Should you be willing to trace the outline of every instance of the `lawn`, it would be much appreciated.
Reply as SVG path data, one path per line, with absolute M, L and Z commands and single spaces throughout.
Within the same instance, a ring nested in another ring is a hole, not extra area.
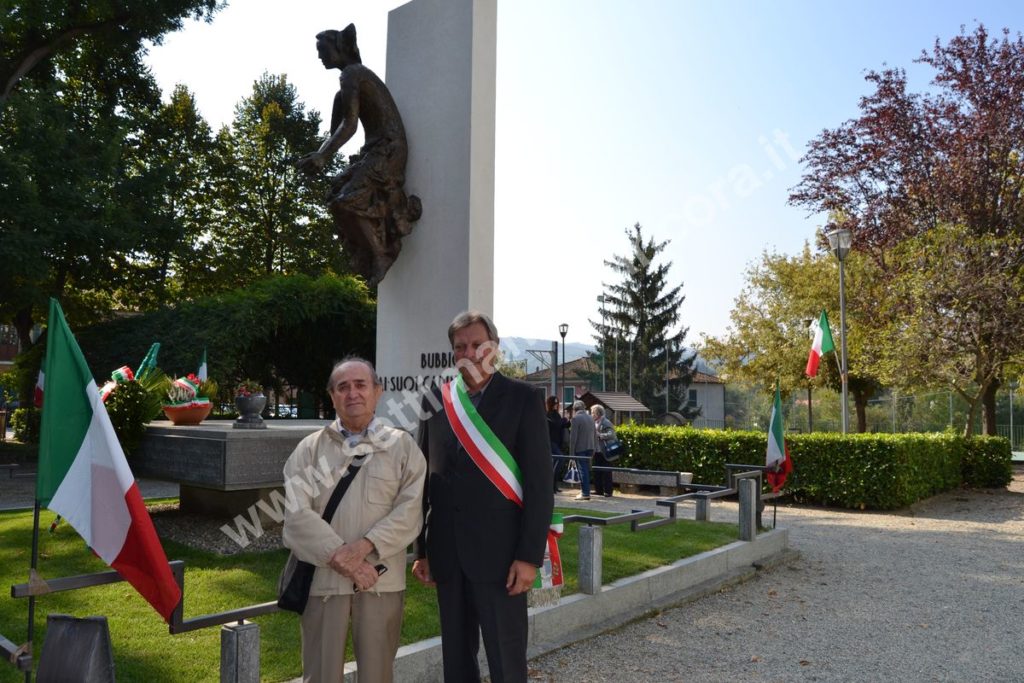
M 118 681 L 219 681 L 220 629 L 210 628 L 172 636 L 154 610 L 125 582 L 40 597 L 36 603 L 35 652 L 42 650 L 46 613 L 63 613 L 77 616 L 106 615 L 109 621 Z M 287 556 L 284 550 L 222 557 L 168 541 L 164 543 L 168 558 L 186 561 L 185 619 L 274 599 L 277 575 Z M 732 542 L 738 537 L 735 525 L 683 521 L 634 534 L 627 525 L 605 527 L 603 577 L 606 583 Z M 265 681 L 286 681 L 300 675 L 299 634 L 296 614 L 279 613 L 256 618 L 261 634 L 261 674 Z M 63 523 L 53 535 L 45 533 L 54 513 L 42 511 L 39 570 L 44 579 L 107 570 L 106 566 L 92 555 L 72 528 Z M 0 575 L 5 586 L 26 582 L 30 557 L 32 517 L 31 512 L 0 512 Z M 422 586 L 409 576 L 402 643 L 411 643 L 439 634 L 439 626 L 433 591 Z M 27 620 L 27 599 L 0 598 L 0 633 L 13 642 L 24 643 Z M 562 594 L 576 593 L 578 524 L 568 525 L 560 542 L 567 584 Z M 0 667 L 0 683 L 19 683 L 24 677 L 10 666 Z

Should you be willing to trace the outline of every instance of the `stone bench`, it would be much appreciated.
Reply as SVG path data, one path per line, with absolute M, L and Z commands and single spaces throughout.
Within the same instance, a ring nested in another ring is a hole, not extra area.
M 610 468 L 612 473 L 613 484 L 619 484 L 624 492 L 639 493 L 643 487 L 656 487 L 660 496 L 672 496 L 678 494 L 683 486 L 692 482 L 693 476 L 690 472 L 651 471 L 623 468 Z

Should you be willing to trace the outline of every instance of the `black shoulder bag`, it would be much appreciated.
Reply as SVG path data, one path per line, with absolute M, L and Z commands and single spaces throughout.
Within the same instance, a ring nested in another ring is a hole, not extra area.
M 277 604 L 280 609 L 291 611 L 302 614 L 308 601 L 312 580 L 316 569 L 315 565 L 299 560 L 292 551 L 279 578 L 278 585 L 278 597 Z M 324 520 L 330 523 L 339 504 L 347 489 L 361 468 L 361 466 L 354 467 L 350 465 L 345 475 L 341 478 L 333 491 L 322 516 Z

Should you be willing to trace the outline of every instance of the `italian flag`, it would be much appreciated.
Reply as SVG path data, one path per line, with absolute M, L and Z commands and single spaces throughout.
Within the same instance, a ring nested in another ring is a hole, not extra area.
M 117 571 L 168 621 L 181 598 L 181 594 L 100 396 L 97 386 L 56 300 L 51 298 L 45 366 L 46 386 L 42 416 L 36 498 L 39 503 L 62 516 L 76 529 L 96 555 Z
M 772 468 L 767 473 L 767 480 L 776 493 L 784 484 L 788 475 L 792 470 L 792 461 L 785 443 L 782 416 L 780 392 L 779 385 L 777 381 L 767 440 L 766 466 Z
M 813 323 L 814 337 L 806 367 L 806 374 L 810 377 L 814 378 L 817 374 L 821 357 L 825 354 L 836 350 L 832 337 L 829 324 L 825 310 L 823 308 L 819 320 Z
M 204 381 L 208 380 L 208 373 L 207 358 L 206 349 L 204 348 L 200 364 L 198 370 L 196 374 L 199 380 Z

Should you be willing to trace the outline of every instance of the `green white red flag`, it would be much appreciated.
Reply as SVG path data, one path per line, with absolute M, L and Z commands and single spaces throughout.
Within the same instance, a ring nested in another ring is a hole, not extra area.
M 792 461 L 785 443 L 779 384 L 777 381 L 767 440 L 766 466 L 770 468 L 766 474 L 768 482 L 776 493 L 784 484 L 788 475 L 792 470 Z
M 199 367 L 196 374 L 199 380 L 204 381 L 208 380 L 208 373 L 207 358 L 206 349 L 204 348 L 202 357 L 200 363 Z
M 45 366 L 46 386 L 42 415 L 36 497 L 40 504 L 56 512 L 69 522 L 97 555 L 118 572 L 168 621 L 181 598 L 181 594 L 107 413 L 89 368 L 56 300 L 51 298 Z
M 810 377 L 815 377 L 817 374 L 821 357 L 825 354 L 836 350 L 832 337 L 829 324 L 825 310 L 823 308 L 819 320 L 811 324 L 814 330 L 814 337 L 806 368 L 806 374 Z

